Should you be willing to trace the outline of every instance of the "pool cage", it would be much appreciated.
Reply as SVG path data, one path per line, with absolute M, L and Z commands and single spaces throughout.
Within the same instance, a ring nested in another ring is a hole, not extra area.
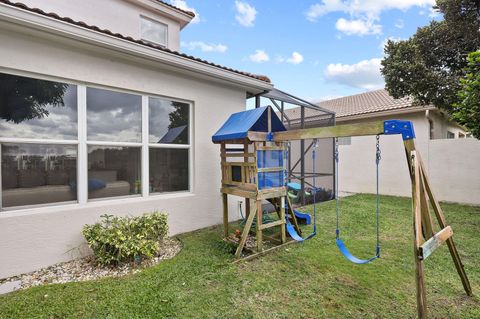
M 318 141 L 317 159 L 316 160 L 317 171 L 313 173 L 311 164 L 313 160 L 310 156 L 312 149 L 315 145 L 315 141 L 311 140 L 307 140 L 293 141 L 288 144 L 288 154 L 287 163 L 288 174 L 287 178 L 290 185 L 298 185 L 298 204 L 306 205 L 309 193 L 307 189 L 313 187 L 313 178 L 316 177 L 316 187 L 325 190 L 323 194 L 319 192 L 319 196 L 318 200 L 326 200 L 334 198 L 335 182 L 335 168 L 333 156 L 334 152 L 334 139 L 324 139 Z M 331 126 L 335 125 L 335 113 L 329 110 L 277 89 L 255 95 L 247 96 L 247 99 L 255 98 L 255 107 L 258 108 L 265 104 L 271 105 L 274 109 L 284 125 L 288 130 L 293 129 Z M 295 113 L 291 111 L 295 108 Z

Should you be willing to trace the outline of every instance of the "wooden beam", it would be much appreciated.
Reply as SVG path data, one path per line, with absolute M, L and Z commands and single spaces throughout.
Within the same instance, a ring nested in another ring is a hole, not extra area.
M 425 188 L 423 175 L 421 172 L 419 177 L 420 185 L 420 203 L 421 207 L 422 225 L 422 232 L 425 240 L 429 239 L 435 234 L 433 221 L 431 216 L 430 209 Z M 421 165 L 420 161 L 418 165 Z M 419 168 L 422 170 L 422 167 Z
M 249 198 L 256 199 L 257 195 L 257 192 L 245 190 L 240 189 L 242 188 L 236 187 L 225 186 L 221 188 L 221 192 L 224 194 L 228 194 L 246 198 Z
M 363 136 L 383 134 L 384 132 L 384 121 L 377 121 L 363 124 L 354 124 L 324 127 L 314 128 L 300 129 L 274 133 L 273 140 L 276 141 L 283 141 L 300 140 L 320 138 L 348 137 L 351 136 Z
M 248 237 L 249 232 L 251 228 L 255 214 L 255 210 L 247 219 L 244 227 L 242 233 L 241 239 L 238 246 L 236 251 L 235 256 L 237 259 L 241 257 L 241 255 L 244 246 Z M 253 209 L 256 210 L 256 208 Z
M 227 237 L 229 233 L 228 216 L 228 195 L 224 193 L 222 194 L 223 200 L 223 217 L 224 233 L 224 237 Z
M 427 319 L 427 312 L 426 293 L 424 275 L 424 266 L 423 261 L 418 258 L 419 254 L 419 250 L 422 243 L 422 223 L 421 212 L 420 193 L 420 170 L 417 156 L 415 151 L 411 151 L 411 166 L 413 170 L 412 190 L 413 196 L 413 219 L 414 241 L 414 251 L 416 270 L 416 286 L 417 310 L 419 319 Z
M 269 167 L 267 168 L 258 168 L 258 172 L 272 172 L 283 171 L 284 169 L 284 167 Z
M 285 224 L 285 220 L 278 220 L 276 221 L 267 223 L 260 226 L 260 230 L 264 230 L 270 228 Z
M 267 254 L 273 251 L 278 250 L 287 246 L 288 245 L 296 243 L 299 243 L 293 240 L 290 240 L 283 244 L 272 247 L 262 251 L 245 257 L 241 259 L 237 259 L 232 262 L 233 263 L 238 263 L 244 261 L 248 261 L 259 257 Z
M 448 239 L 453 235 L 452 227 L 448 226 L 447 226 L 428 240 L 420 247 L 419 251 L 419 255 L 418 257 L 423 260 L 427 258 L 439 247 Z
M 282 225 L 281 226 L 280 232 L 281 240 L 282 244 L 286 242 L 286 230 L 285 207 L 285 197 L 287 197 L 288 196 L 284 196 L 280 198 L 280 210 L 279 214 L 280 220 L 281 220 L 285 223 Z
M 263 245 L 262 218 L 262 201 L 257 199 L 256 204 L 257 207 L 256 212 L 257 217 L 256 224 L 256 229 L 257 227 L 256 235 L 257 247 L 257 251 L 260 252 L 263 250 Z
M 267 133 L 265 132 L 258 132 L 250 131 L 247 133 L 247 137 L 250 141 L 255 142 L 266 141 L 267 139 Z

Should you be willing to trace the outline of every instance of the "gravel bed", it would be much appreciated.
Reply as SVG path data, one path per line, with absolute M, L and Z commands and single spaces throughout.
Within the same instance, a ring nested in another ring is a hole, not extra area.
M 153 266 L 159 263 L 163 260 L 170 259 L 179 253 L 182 248 L 180 241 L 173 238 L 166 238 L 160 244 L 159 254 L 151 260 L 146 260 L 137 265 L 133 263 L 121 265 L 117 267 L 102 267 L 96 264 L 92 255 L 87 257 L 61 263 L 29 273 L 2 279 L 0 279 L 0 286 L 10 282 L 16 282 L 16 290 L 47 284 L 58 283 L 76 282 L 92 280 L 108 277 L 119 277 L 140 272 L 142 269 Z

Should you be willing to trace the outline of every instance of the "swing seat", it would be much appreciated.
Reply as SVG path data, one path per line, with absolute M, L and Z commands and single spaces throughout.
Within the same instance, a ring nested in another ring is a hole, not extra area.
M 340 251 L 345 258 L 352 262 L 356 264 L 365 264 L 370 262 L 380 257 L 378 254 L 373 257 L 369 259 L 360 259 L 352 255 L 345 245 L 343 241 L 339 238 L 337 238 L 336 241 L 337 246 Z

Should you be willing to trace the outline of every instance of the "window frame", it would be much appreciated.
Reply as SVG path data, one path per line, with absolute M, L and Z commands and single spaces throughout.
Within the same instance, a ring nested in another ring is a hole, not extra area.
M 140 15 L 140 37 L 142 40 L 155 45 L 159 45 L 163 47 L 168 48 L 169 29 L 169 25 L 168 24 L 155 19 L 144 15 Z M 165 27 L 165 43 L 160 43 L 150 39 L 145 38 L 142 31 L 142 20 L 147 20 L 156 24 L 157 24 L 161 25 Z
M 100 204 L 114 204 L 120 200 L 143 200 L 153 197 L 158 199 L 194 195 L 194 189 L 194 102 L 189 100 L 132 90 L 111 87 L 104 85 L 94 84 L 24 71 L 12 70 L 0 67 L 0 73 L 58 82 L 77 86 L 77 140 L 56 140 L 12 137 L 4 138 L 0 137 L 0 146 L 4 143 L 45 144 L 70 145 L 77 145 L 77 200 L 44 204 L 7 207 L 2 207 L 2 173 L 0 168 L 0 216 L 10 212 L 15 215 L 42 212 L 51 212 L 53 208 L 58 209 L 74 207 L 96 206 Z M 120 142 L 88 141 L 87 136 L 87 87 L 102 89 L 118 92 L 139 95 L 141 99 L 141 142 Z M 141 193 L 123 196 L 88 199 L 88 145 L 103 146 L 127 146 L 140 148 L 141 160 L 140 176 L 142 181 Z M 189 144 L 149 144 L 148 98 L 158 98 L 188 104 L 189 108 L 188 130 L 189 138 Z M 149 193 L 149 147 L 172 149 L 173 148 L 188 149 L 188 190 L 167 192 Z M 0 148 L 0 164 L 1 160 L 1 146 Z
M 145 131 L 142 136 L 142 140 L 146 145 L 142 153 L 143 157 L 146 159 L 146 180 L 142 174 L 142 193 L 144 197 L 152 196 L 156 196 L 164 194 L 183 193 L 192 193 L 193 177 L 193 155 L 192 157 L 193 149 L 193 131 L 192 127 L 193 111 L 193 103 L 188 101 L 155 95 L 144 96 L 146 101 L 142 101 L 142 114 L 145 114 L 145 125 L 141 125 Z M 189 108 L 188 129 L 188 144 L 177 144 L 155 143 L 150 143 L 149 138 L 149 98 L 165 99 L 170 101 L 188 104 Z M 149 181 L 149 148 L 178 149 L 188 149 L 188 190 L 181 191 L 161 192 L 154 192 L 150 193 L 149 188 L 149 183 L 143 183 L 144 180 Z M 145 163 L 142 159 L 142 163 Z

